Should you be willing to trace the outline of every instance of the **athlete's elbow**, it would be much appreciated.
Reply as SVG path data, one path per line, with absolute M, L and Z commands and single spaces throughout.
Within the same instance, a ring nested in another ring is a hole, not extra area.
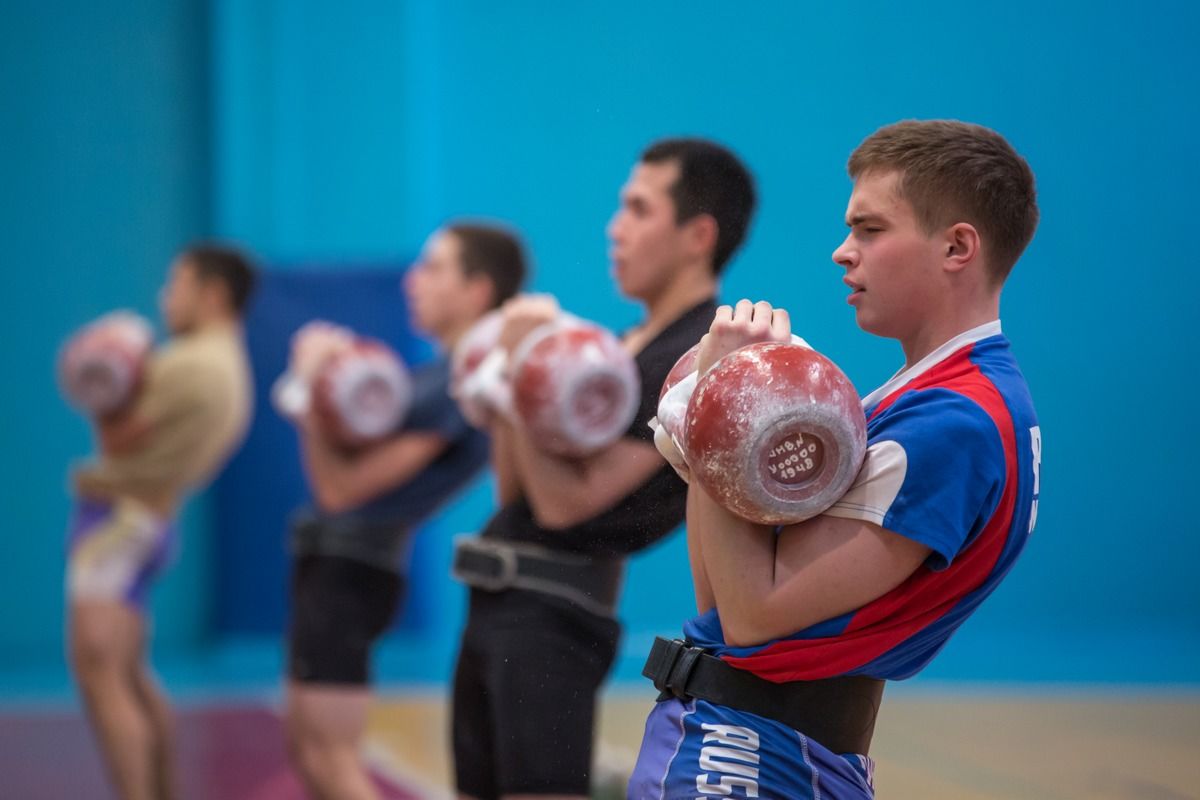
M 744 647 L 752 647 L 765 643 L 767 640 L 760 637 L 752 636 L 744 636 L 737 633 L 727 631 L 724 635 L 725 643 L 730 646 L 739 648 Z
M 114 432 L 102 430 L 98 436 L 99 448 L 104 455 L 121 456 L 136 452 L 141 444 L 141 436 L 120 431 Z
M 774 638 L 766 628 L 753 619 L 739 619 L 736 615 L 729 617 L 718 608 L 718 612 L 721 616 L 721 621 L 723 637 L 726 644 L 732 647 L 749 647 L 761 645 Z
M 577 521 L 573 515 L 557 509 L 533 509 L 533 516 L 538 526 L 546 530 L 559 531 L 572 527 Z
M 347 492 L 337 487 L 325 487 L 317 486 L 314 491 L 315 499 L 322 511 L 331 514 L 339 514 L 353 509 L 357 504 L 352 496 Z
M 593 515 L 592 510 L 579 504 L 543 500 L 539 501 L 531 497 L 530 504 L 533 517 L 538 526 L 544 529 L 552 531 L 561 531 L 572 527 L 587 519 Z

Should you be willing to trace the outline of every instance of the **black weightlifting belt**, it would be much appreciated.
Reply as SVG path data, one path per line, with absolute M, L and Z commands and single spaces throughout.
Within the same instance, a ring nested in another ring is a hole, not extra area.
M 668 640 L 657 637 L 642 672 L 661 692 L 659 701 L 675 698 L 686 700 L 696 698 L 777 721 L 808 736 L 835 753 L 867 754 L 885 682 L 874 678 L 854 676 L 808 681 L 775 683 L 733 667 L 683 640 Z
M 614 618 L 626 561 L 621 558 L 601 557 L 559 551 L 523 543 L 514 543 L 470 536 L 456 538 L 452 574 L 454 578 L 474 588 L 494 592 L 515 588 L 537 592 L 565 599 L 594 614 L 609 618 Z

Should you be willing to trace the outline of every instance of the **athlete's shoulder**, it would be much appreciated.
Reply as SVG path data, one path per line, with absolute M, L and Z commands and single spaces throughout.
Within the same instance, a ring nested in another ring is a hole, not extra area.
M 1003 398 L 1010 411 L 1015 414 L 1032 419 L 1034 415 L 1033 402 L 1030 388 L 1014 354 L 1009 340 L 1001 335 L 978 343 L 972 354 L 972 361 L 982 376 L 986 378 Z
M 174 404 L 177 400 L 189 403 L 216 403 L 223 406 L 230 398 L 247 396 L 251 389 L 249 360 L 240 353 L 238 341 L 216 340 L 210 337 L 189 337 L 171 339 L 156 351 L 150 363 L 143 392 L 154 400 Z
M 868 398 L 866 410 L 870 420 L 879 417 L 886 419 L 900 412 L 937 415 L 949 423 L 972 416 L 981 422 L 985 416 L 995 425 L 1003 427 L 1016 409 L 1022 412 L 1033 409 L 1028 388 L 1012 354 L 1008 341 L 1001 333 L 968 344 L 956 350 L 910 379 L 877 391 Z
M 153 356 L 153 362 L 161 369 L 172 371 L 181 371 L 239 364 L 246 357 L 244 341 L 239 336 L 221 331 L 205 331 L 192 334 L 172 337 L 157 348 Z
M 898 432 L 947 447 L 959 447 L 996 436 L 998 425 L 993 411 L 978 393 L 965 390 L 963 386 L 936 385 L 920 388 L 910 388 L 898 393 L 868 417 L 868 437 L 872 442 L 881 438 L 893 438 Z

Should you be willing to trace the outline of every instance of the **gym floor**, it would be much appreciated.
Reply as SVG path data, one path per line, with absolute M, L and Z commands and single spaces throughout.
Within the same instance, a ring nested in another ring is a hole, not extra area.
M 1118 800 L 1175 800 L 1200 796 L 1200 696 L 1191 690 L 1071 686 L 1002 688 L 890 686 L 878 723 L 874 748 L 877 794 L 884 800 Z M 303 791 L 287 767 L 275 696 L 267 694 L 184 701 L 179 708 L 179 749 L 185 800 L 302 800 Z M 42 707 L 30 704 L 0 710 L 0 797 L 16 800 L 62 800 L 66 798 L 110 799 L 91 739 L 77 707 L 59 704 Z M 392 800 L 450 798 L 446 701 L 440 690 L 388 686 L 372 715 L 366 755 L 384 797 Z M 602 707 L 597 758 L 598 797 L 621 797 L 622 777 L 632 765 L 653 692 L 620 685 L 606 693 Z

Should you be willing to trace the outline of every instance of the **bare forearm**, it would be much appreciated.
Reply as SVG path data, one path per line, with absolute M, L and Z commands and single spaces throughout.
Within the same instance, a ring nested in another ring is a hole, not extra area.
M 345 471 L 340 463 L 342 456 L 323 439 L 316 431 L 302 427 L 299 436 L 303 467 L 314 495 L 319 505 L 329 511 L 335 511 L 343 504 L 342 499 L 345 495 L 347 488 L 343 479 Z
M 348 452 L 336 448 L 314 426 L 303 424 L 301 430 L 301 444 L 305 469 L 318 502 L 326 511 L 337 512 L 357 507 L 411 481 L 430 465 L 447 448 L 447 440 L 439 433 L 432 431 L 406 431 L 394 437 Z
M 495 474 L 497 498 L 499 505 L 506 505 L 522 497 L 523 490 L 515 461 L 513 450 L 513 432 L 511 424 L 504 420 L 497 420 L 490 429 L 491 443 L 491 462 Z
M 530 503 L 540 523 L 549 527 L 567 527 L 572 521 L 574 510 L 587 505 L 589 490 L 586 470 L 580 463 L 569 461 L 546 453 L 538 449 L 528 437 L 510 427 L 508 441 L 509 452 L 519 485 Z
M 693 509 L 697 502 L 694 498 L 700 493 L 689 492 L 687 502 L 687 515 L 686 536 L 690 567 L 694 586 L 694 591 L 698 613 L 703 614 L 714 608 L 716 604 L 703 559 L 703 550 L 700 539 L 699 526 L 691 524 L 691 520 L 696 519 L 700 512 Z
M 711 593 L 711 599 L 719 610 L 726 639 L 731 644 L 758 643 L 747 640 L 756 638 L 757 625 L 775 585 L 776 536 L 771 528 L 754 524 L 734 515 L 712 500 L 694 480 L 689 488 L 688 507 L 689 537 L 695 537 L 704 576 Z
M 724 510 L 699 489 L 689 490 L 689 528 L 695 519 L 704 566 L 720 615 L 726 642 L 736 646 L 752 645 L 783 637 L 864 606 L 898 586 L 923 564 L 930 551 L 925 545 L 865 521 L 818 516 L 775 533 L 773 529 L 748 523 Z
M 509 427 L 506 445 L 521 493 L 529 503 L 538 524 L 549 529 L 565 529 L 591 518 L 610 508 L 648 481 L 663 467 L 661 458 L 651 444 L 623 437 L 602 450 L 578 459 L 567 459 L 542 450 L 533 438 L 519 427 Z

